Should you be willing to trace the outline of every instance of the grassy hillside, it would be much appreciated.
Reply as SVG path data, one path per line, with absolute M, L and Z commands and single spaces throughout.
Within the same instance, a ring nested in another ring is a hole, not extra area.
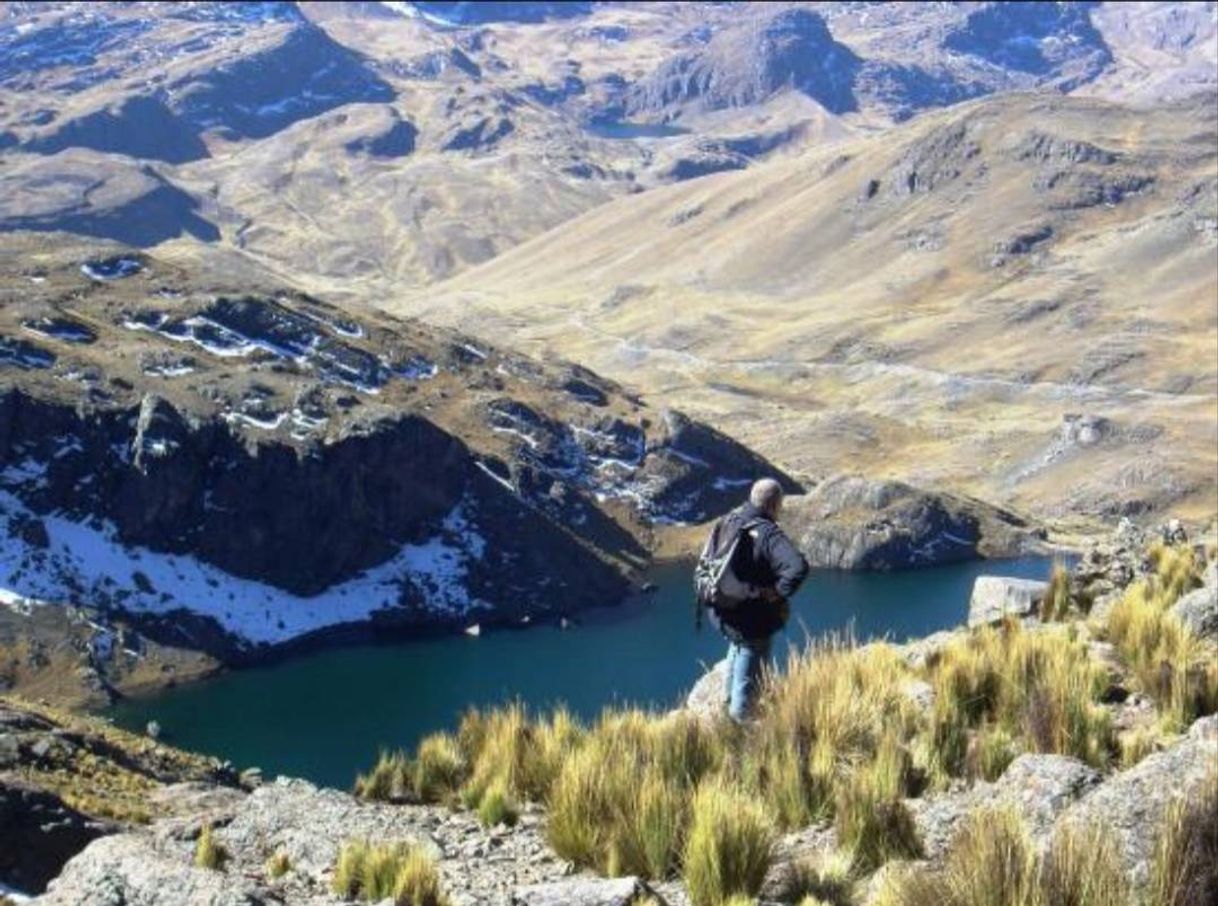
M 1039 624 L 1010 623 L 955 635 L 921 655 L 890 645 L 827 641 L 791 655 L 782 676 L 770 682 L 756 721 L 743 727 L 688 712 L 661 714 L 611 710 L 587 727 L 562 710 L 538 717 L 517 706 L 467 714 L 456 732 L 426 738 L 413 757 L 387 753 L 355 787 L 364 798 L 398 801 L 439 801 L 476 810 L 486 825 L 513 824 L 526 800 L 546 805 L 548 842 L 561 857 L 604 874 L 683 879 L 695 906 L 719 906 L 734 895 L 757 896 L 780 833 L 820 826 L 833 857 L 802 865 L 792 883 L 816 902 L 853 903 L 863 880 L 885 864 L 928 856 L 907 802 L 997 779 L 1021 752 L 1068 755 L 1104 772 L 1129 768 L 1186 729 L 1196 717 L 1218 711 L 1218 658 L 1213 641 L 1196 638 L 1168 609 L 1182 593 L 1200 583 L 1200 562 L 1189 547 L 1151 548 L 1152 571 L 1102 615 L 1081 612 L 1083 602 L 1071 601 L 1064 572 L 1057 573 Z M 1040 863 L 1015 815 L 982 813 L 949 853 L 944 874 L 917 868 L 893 886 L 887 903 L 1135 903 L 1117 856 L 1103 830 L 1059 829 Z M 1200 869 L 1195 865 L 1167 879 L 1173 854 L 1170 827 L 1158 852 L 1162 889 L 1147 902 L 1158 904 L 1193 902 L 1175 896 Z M 1135 726 L 1117 725 L 1114 684 L 1151 697 L 1155 709 Z M 1017 875 L 995 872 L 1014 850 L 1023 862 Z M 1100 854 L 1088 863 L 1067 864 L 1081 848 Z M 1104 664 L 1094 652 L 1111 644 L 1116 656 Z M 1088 899 L 1088 890 L 1108 891 L 1109 899 Z
M 721 174 L 611 202 L 437 287 L 401 298 L 392 307 L 441 322 L 470 324 L 529 349 L 558 351 L 692 410 L 796 469 L 820 476 L 848 466 L 883 475 L 943 484 L 1055 517 L 1173 512 L 1205 516 L 1214 495 L 1218 324 L 1218 271 L 1214 266 L 1218 201 L 1213 97 L 1147 110 L 1075 98 L 1017 95 L 975 102 L 919 118 L 883 134 L 844 142 L 737 173 Z

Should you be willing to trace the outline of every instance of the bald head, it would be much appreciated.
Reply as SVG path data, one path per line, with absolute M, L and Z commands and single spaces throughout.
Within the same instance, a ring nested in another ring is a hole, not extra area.
M 772 517 L 777 516 L 783 500 L 783 491 L 780 484 L 772 478 L 763 478 L 753 483 L 749 497 L 750 503 L 758 509 Z

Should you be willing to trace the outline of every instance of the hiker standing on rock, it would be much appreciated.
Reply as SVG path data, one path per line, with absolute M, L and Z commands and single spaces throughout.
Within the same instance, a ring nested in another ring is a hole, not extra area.
M 773 635 L 783 628 L 789 616 L 789 600 L 807 577 L 808 563 L 776 522 L 781 512 L 784 491 L 776 480 L 765 478 L 753 483 L 748 502 L 717 521 L 703 550 L 695 572 L 698 622 L 703 608 L 709 611 L 711 621 L 728 640 L 727 691 L 729 716 L 737 723 L 746 719 L 757 698 L 762 672 L 770 660 Z

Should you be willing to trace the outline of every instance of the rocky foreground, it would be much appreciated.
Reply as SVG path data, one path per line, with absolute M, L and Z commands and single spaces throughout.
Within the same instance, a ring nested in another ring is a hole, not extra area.
M 334 904 L 346 902 L 331 889 L 338 853 L 350 840 L 411 841 L 434 859 L 453 906 L 630 906 L 648 895 L 652 902 L 683 906 L 691 901 L 681 881 L 649 882 L 637 878 L 601 879 L 564 861 L 546 843 L 544 810 L 526 804 L 514 826 L 484 827 L 472 812 L 431 805 L 375 802 L 287 777 L 263 784 L 255 771 L 238 776 L 231 766 L 183 753 L 92 721 L 9 700 L 0 711 L 0 881 L 33 892 L 48 887 L 34 902 L 55 906 L 115 906 L 164 903 L 236 906 L 277 903 Z M 1156 829 L 1175 800 L 1198 792 L 1218 763 L 1218 715 L 1210 713 L 1176 736 L 1156 736 L 1147 753 L 1123 769 L 1104 771 L 1065 755 L 1024 753 L 992 780 L 954 781 L 945 791 L 904 799 L 920 842 L 922 866 L 942 861 L 962 823 L 979 805 L 1010 805 L 1022 819 L 1035 846 L 1042 849 L 1060 827 L 1101 822 L 1114 835 L 1122 866 L 1136 887 L 1148 883 Z M 1087 622 L 1045 623 L 1049 586 L 988 577 L 978 581 L 970 608 L 970 625 L 1024 619 L 1024 633 L 1073 631 L 1083 639 L 1092 658 L 1109 669 L 1104 705 L 1121 738 L 1155 726 L 1155 703 L 1142 694 L 1110 643 L 1091 637 Z M 1115 538 L 1088 551 L 1069 576 L 1074 594 L 1087 596 L 1100 613 L 1145 569 L 1143 535 L 1128 525 Z M 761 903 L 798 903 L 800 866 L 834 854 L 838 843 L 833 825 L 825 821 L 788 834 L 777 843 L 760 895 Z M 1218 640 L 1218 571 L 1211 561 L 1201 586 L 1181 598 L 1173 610 L 1200 638 Z M 899 656 L 911 667 L 928 663 L 971 630 L 963 627 L 898 647 Z M 696 685 L 684 707 L 712 720 L 722 707 L 722 663 Z M 912 863 L 892 861 L 856 885 L 853 902 L 873 904 L 887 880 Z M 196 866 L 197 839 L 207 827 L 228 858 L 221 871 Z M 911 682 L 906 694 L 920 709 L 933 709 L 935 690 L 926 683 Z

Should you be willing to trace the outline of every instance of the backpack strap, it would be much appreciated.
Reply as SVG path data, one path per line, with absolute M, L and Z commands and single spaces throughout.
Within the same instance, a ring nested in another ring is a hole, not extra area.
M 699 558 L 699 562 L 711 556 L 717 551 L 720 534 L 728 517 L 724 516 L 717 520 L 706 540 Z M 704 606 L 698 593 L 693 598 L 695 631 L 699 633 L 702 627 Z

